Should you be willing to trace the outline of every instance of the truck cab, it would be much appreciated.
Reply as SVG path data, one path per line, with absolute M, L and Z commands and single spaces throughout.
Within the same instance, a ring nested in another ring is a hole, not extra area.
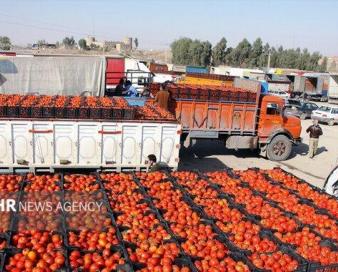
M 301 120 L 297 117 L 284 115 L 284 109 L 285 103 L 283 98 L 268 95 L 262 97 L 261 101 L 258 126 L 258 141 L 262 150 L 266 152 L 267 157 L 272 160 L 284 160 L 289 157 L 292 149 L 292 144 L 300 141 L 301 127 Z

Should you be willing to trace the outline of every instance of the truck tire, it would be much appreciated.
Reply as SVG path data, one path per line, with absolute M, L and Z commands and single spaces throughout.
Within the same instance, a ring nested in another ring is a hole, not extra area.
M 284 135 L 276 135 L 267 146 L 267 156 L 269 160 L 276 161 L 281 161 L 285 160 L 290 156 L 292 149 L 292 144 L 289 138 Z

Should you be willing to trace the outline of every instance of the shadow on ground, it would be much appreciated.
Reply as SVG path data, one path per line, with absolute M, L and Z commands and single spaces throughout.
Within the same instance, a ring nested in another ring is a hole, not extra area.
M 295 147 L 292 155 L 291 158 L 299 154 L 299 155 L 303 156 L 307 156 L 307 155 L 309 151 L 309 147 L 308 145 L 304 143 L 301 143 Z M 322 146 L 317 149 L 317 154 L 315 155 L 318 155 L 322 153 L 326 152 L 329 150 L 324 146 Z
M 239 158 L 258 158 L 260 157 L 257 151 L 253 151 L 245 149 L 236 151 L 234 150 L 230 150 L 225 148 L 224 143 L 218 140 L 200 140 L 192 147 L 186 148 L 182 147 L 180 151 L 180 159 L 179 168 L 180 170 L 193 169 L 198 169 L 202 171 L 210 171 L 221 170 L 225 169 L 225 164 L 217 158 L 208 158 L 209 156 L 226 155 L 231 155 L 235 156 Z

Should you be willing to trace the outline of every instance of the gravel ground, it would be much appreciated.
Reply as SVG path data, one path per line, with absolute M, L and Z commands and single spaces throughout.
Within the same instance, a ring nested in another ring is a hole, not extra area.
M 302 134 L 303 142 L 297 146 L 294 146 L 292 154 L 288 160 L 281 162 L 274 162 L 259 156 L 255 153 L 248 150 L 235 151 L 225 149 L 224 144 L 219 141 L 199 140 L 193 148 L 185 149 L 181 148 L 181 159 L 179 167 L 180 170 L 187 170 L 198 169 L 202 171 L 206 171 L 221 170 L 226 165 L 235 169 L 245 169 L 251 167 L 258 167 L 264 169 L 269 169 L 278 166 L 318 187 L 322 188 L 326 178 L 334 166 L 338 164 L 338 125 L 331 127 L 325 124 L 321 124 L 323 131 L 323 135 L 319 141 L 317 156 L 312 159 L 307 156 L 309 137 L 305 131 L 313 122 L 310 120 L 304 120 L 302 123 Z

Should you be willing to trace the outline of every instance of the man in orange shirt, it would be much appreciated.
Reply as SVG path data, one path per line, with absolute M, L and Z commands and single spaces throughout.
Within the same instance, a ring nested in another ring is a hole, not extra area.
M 160 87 L 160 91 L 156 94 L 155 98 L 155 102 L 162 108 L 166 110 L 168 110 L 168 105 L 170 94 L 168 90 L 165 85 L 161 85 Z

